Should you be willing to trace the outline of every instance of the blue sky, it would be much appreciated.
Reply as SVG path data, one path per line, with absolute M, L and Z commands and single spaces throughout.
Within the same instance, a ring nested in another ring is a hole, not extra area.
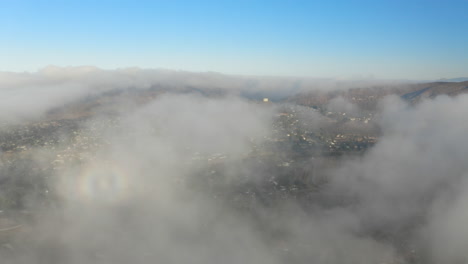
M 163 68 L 193 71 L 213 71 L 238 74 L 354 78 L 432 79 L 468 76 L 468 0 L 422 1 L 411 0 L 373 1 L 297 1 L 293 0 L 273 1 L 236 0 L 230 1 L 181 1 L 173 0 L 157 1 L 82 0 L 71 1 L 47 0 L 0 0 L 0 71 L 33 71 L 50 64 L 62 66 L 93 65 L 107 69 L 122 67 Z

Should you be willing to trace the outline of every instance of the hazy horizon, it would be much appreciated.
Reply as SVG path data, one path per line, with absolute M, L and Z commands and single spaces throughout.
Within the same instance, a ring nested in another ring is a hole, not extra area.
M 468 44 L 468 36 L 463 33 L 468 26 L 468 4 L 462 0 L 442 1 L 290 1 L 286 2 L 276 1 L 99 1 L 41 1 L 19 0 L 4 2 L 0 12 L 0 24 L 7 25 L 0 29 L 0 71 L 34 71 L 46 65 L 94 65 L 100 68 L 110 69 L 127 67 L 158 68 L 200 72 L 212 71 L 238 75 L 285 76 L 298 76 L 318 78 L 365 78 L 388 79 L 431 80 L 468 76 L 468 56 L 464 49 Z
M 226 76 L 245 78 L 262 78 L 285 79 L 298 79 L 321 80 L 353 81 L 398 81 L 419 82 L 434 81 L 446 79 L 466 78 L 463 76 L 459 76 L 451 78 L 447 78 L 443 77 L 438 79 L 422 79 L 400 78 L 377 78 L 371 75 L 367 76 L 362 75 L 346 76 L 332 76 L 328 77 L 320 76 L 283 75 L 253 74 L 243 74 L 229 73 L 218 71 L 201 71 L 180 69 L 176 69 L 160 67 L 153 67 L 125 66 L 112 68 L 112 67 L 107 68 L 94 65 L 61 65 L 47 64 L 31 70 L 1 70 L 0 73 L 27 74 L 37 74 L 51 69 L 68 70 L 95 71 L 144 71 L 167 72 L 171 72 L 195 74 L 214 74 Z

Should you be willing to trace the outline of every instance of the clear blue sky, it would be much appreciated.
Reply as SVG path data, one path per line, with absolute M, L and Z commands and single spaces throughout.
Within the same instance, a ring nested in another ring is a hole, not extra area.
M 468 76 L 468 0 L 431 0 L 313 1 L 297 1 L 291 0 L 273 1 L 236 0 L 228 1 L 184 1 L 170 0 L 160 1 L 78 0 L 74 1 L 44 0 L 0 0 L 0 71 L 33 71 L 50 64 L 62 66 L 77 65 L 93 65 L 104 68 L 136 66 L 144 68 L 161 68 L 257 75 L 277 75 L 323 77 L 357 77 L 431 79 Z

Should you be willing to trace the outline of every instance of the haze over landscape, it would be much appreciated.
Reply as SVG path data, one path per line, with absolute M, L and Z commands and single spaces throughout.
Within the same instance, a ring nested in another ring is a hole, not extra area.
M 5 1 L 0 9 L 0 140 L 0 264 L 185 263 L 454 263 L 468 263 L 468 162 L 467 124 L 468 106 L 468 34 L 468 1 L 235 1 L 31 1 Z

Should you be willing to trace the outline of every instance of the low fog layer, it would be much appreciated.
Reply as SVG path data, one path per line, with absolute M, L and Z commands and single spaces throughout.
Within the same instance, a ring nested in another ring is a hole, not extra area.
M 15 122 L 19 120 L 27 120 L 40 117 L 49 110 L 65 105 L 76 100 L 111 91 L 131 89 L 143 90 L 152 89 L 158 90 L 197 91 L 202 93 L 207 91 L 225 94 L 225 93 L 237 95 L 249 99 L 260 100 L 267 97 L 274 102 L 299 93 L 314 90 L 342 90 L 355 87 L 372 87 L 376 85 L 404 83 L 401 81 L 361 80 L 347 80 L 280 77 L 254 77 L 227 75 L 212 72 L 200 73 L 166 70 L 162 69 L 157 70 L 134 68 L 127 68 L 115 70 L 103 70 L 92 66 L 74 67 L 64 67 L 48 66 L 36 72 L 15 73 L 11 72 L 0 72 L 0 122 Z
M 298 118 L 314 130 L 327 125 L 327 117 L 314 109 L 280 104 L 260 103 L 249 100 L 242 93 L 278 89 L 281 85 L 270 87 L 268 82 L 261 82 L 251 90 L 239 91 L 239 79 L 211 74 L 192 74 L 138 70 L 104 71 L 92 68 L 67 69 L 48 68 L 36 74 L 3 74 L 0 80 L 1 118 L 5 123 L 34 118 L 38 120 L 49 110 L 80 98 L 116 89 L 147 89 L 160 83 L 176 88 L 182 85 L 206 86 L 236 91 L 213 97 L 197 93 L 164 94 L 140 105 L 135 105 L 111 117 L 105 113 L 96 113 L 79 125 L 88 132 L 81 137 L 96 138 L 97 143 L 75 162 L 63 163 L 57 157 L 59 147 L 36 147 L 31 150 L 30 162 L 40 169 L 53 161 L 60 164 L 52 171 L 47 171 L 46 179 L 47 193 L 33 194 L 24 198 L 28 214 L 33 215 L 18 238 L 18 246 L 0 251 L 1 263 L 64 263 L 68 264 L 99 263 L 410 263 L 464 263 L 468 261 L 468 232 L 464 226 L 468 217 L 468 147 L 465 139 L 468 96 L 462 95 L 452 98 L 442 96 L 410 106 L 397 97 L 389 96 L 381 102 L 377 119 L 381 132 L 378 143 L 362 155 L 341 158 L 334 166 L 308 174 L 306 180 L 325 179 L 319 187 L 302 196 L 294 196 L 281 189 L 266 189 L 266 184 L 277 185 L 277 167 L 271 167 L 258 153 L 274 132 L 273 121 L 286 107 L 296 107 Z M 328 103 L 328 111 L 360 112 L 356 106 L 341 97 Z M 11 164 L 0 164 L 3 179 L 12 175 L 19 178 L 26 165 L 10 170 Z M 305 166 L 320 166 L 321 159 L 314 157 L 303 157 Z M 288 146 L 273 149 L 279 153 L 288 151 Z

